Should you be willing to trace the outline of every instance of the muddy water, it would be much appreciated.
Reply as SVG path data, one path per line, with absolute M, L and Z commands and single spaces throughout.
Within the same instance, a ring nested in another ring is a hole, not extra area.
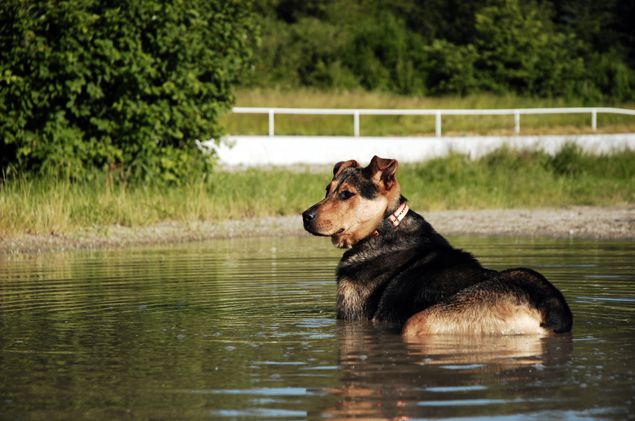
M 376 418 L 621 419 L 635 417 L 635 242 L 546 241 L 502 238 L 453 238 L 453 244 L 470 250 L 490 267 L 530 266 L 543 272 L 566 294 L 575 315 L 573 334 L 541 339 L 532 337 L 480 338 L 434 338 L 407 343 L 392 331 L 363 323 L 344 323 L 335 320 L 333 271 L 340 254 L 323 239 L 307 238 L 220 241 L 171 247 L 0 258 L 0 419 L 167 419 Z

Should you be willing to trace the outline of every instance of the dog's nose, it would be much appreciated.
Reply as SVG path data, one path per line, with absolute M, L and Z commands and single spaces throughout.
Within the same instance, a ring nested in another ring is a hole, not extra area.
M 316 207 L 312 207 L 302 213 L 303 221 L 306 223 L 312 221 L 316 216 L 317 211 Z

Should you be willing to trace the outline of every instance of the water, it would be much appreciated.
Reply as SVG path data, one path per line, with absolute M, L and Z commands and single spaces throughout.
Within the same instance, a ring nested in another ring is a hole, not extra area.
M 431 338 L 406 344 L 397 333 L 367 324 L 335 321 L 334 268 L 341 254 L 324 239 L 307 238 L 231 240 L 168 247 L 95 252 L 56 253 L 0 259 L 0 419 L 244 419 L 364 418 L 601 419 L 623 419 L 635 416 L 635 242 L 544 241 L 503 238 L 453 238 L 453 244 L 471 250 L 486 265 L 496 268 L 524 265 L 539 269 L 566 294 L 575 317 L 574 334 L 542 339 L 522 336 L 501 338 Z

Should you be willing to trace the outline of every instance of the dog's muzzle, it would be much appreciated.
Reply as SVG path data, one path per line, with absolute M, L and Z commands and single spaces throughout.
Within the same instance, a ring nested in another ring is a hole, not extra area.
M 303 224 L 306 231 L 310 232 L 311 234 L 318 235 L 315 231 L 313 224 L 317 215 L 318 206 L 315 205 L 303 212 L 302 216 L 303 220 Z

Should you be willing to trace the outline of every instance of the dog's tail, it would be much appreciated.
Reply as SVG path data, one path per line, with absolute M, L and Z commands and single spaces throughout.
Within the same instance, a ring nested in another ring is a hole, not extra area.
M 524 268 L 519 268 L 515 269 L 511 269 L 500 272 L 501 280 L 512 283 L 523 290 L 527 295 L 531 305 L 537 309 L 542 315 L 541 327 L 556 333 L 563 333 L 568 332 L 572 329 L 573 321 L 573 317 L 570 309 L 562 293 L 542 275 L 530 269 Z

